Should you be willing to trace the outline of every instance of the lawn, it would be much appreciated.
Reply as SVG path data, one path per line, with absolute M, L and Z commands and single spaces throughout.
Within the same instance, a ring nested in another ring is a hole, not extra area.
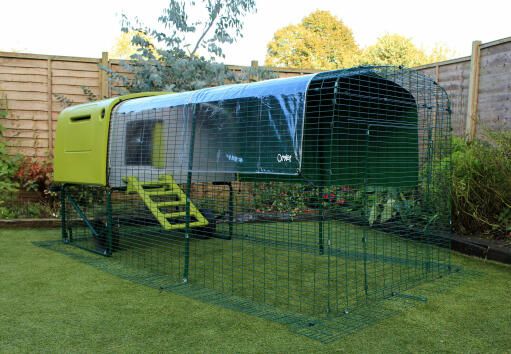
M 198 352 L 328 352 L 333 351 L 360 352 L 511 352 L 511 267 L 504 265 L 458 255 L 452 258 L 453 264 L 485 272 L 484 276 L 467 282 L 446 292 L 428 295 L 428 300 L 380 323 L 331 343 L 326 344 L 290 332 L 288 327 L 277 323 L 130 282 L 79 262 L 74 259 L 33 245 L 31 241 L 52 240 L 59 236 L 59 229 L 47 230 L 0 230 L 0 351 L 95 352 L 187 351 Z

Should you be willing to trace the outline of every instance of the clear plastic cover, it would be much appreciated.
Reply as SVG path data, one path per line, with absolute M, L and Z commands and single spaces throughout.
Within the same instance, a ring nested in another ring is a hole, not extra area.
M 112 114 L 110 142 L 110 182 L 116 185 L 112 177 L 118 180 L 126 174 L 114 170 L 132 169 L 131 174 L 142 167 L 183 173 L 188 171 L 215 173 L 273 174 L 296 175 L 300 169 L 301 161 L 306 91 L 313 74 L 291 78 L 271 80 L 248 84 L 227 85 L 190 92 L 149 97 L 125 101 L 117 106 Z M 167 160 L 158 162 L 158 152 L 154 149 L 164 149 L 160 153 Z M 162 129 L 158 136 L 159 142 L 155 141 L 154 129 Z

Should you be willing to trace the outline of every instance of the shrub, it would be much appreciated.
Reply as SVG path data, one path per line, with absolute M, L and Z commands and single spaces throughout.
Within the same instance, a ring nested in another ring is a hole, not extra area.
M 482 140 L 467 142 L 460 138 L 455 138 L 453 142 L 453 152 L 452 156 L 453 172 L 451 189 L 452 205 L 453 231 L 464 234 L 474 234 L 491 238 L 508 238 L 511 230 L 511 131 L 486 131 Z

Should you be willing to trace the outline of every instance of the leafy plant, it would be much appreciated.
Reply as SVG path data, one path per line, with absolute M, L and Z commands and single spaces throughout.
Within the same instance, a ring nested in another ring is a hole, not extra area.
M 304 212 L 310 211 L 315 198 L 317 199 L 317 193 L 309 186 L 305 184 L 294 184 L 292 185 L 280 182 L 270 181 L 265 183 L 258 183 L 254 184 L 253 190 L 247 198 L 243 202 L 249 209 L 261 214 L 270 213 L 286 213 L 293 217 Z
M 58 206 L 53 205 L 53 206 L 41 201 L 36 202 L 15 203 L 0 205 L 0 219 L 8 219 L 31 218 L 58 217 L 59 210 Z
M 0 119 L 5 118 L 7 117 L 8 113 L 8 108 L 7 97 L 6 95 L 2 95 L 1 97 L 0 95 Z
M 5 128 L 0 124 L 0 194 L 3 194 L 7 192 L 14 192 L 17 190 L 18 184 L 12 180 L 15 171 L 18 165 L 20 157 L 19 155 L 14 156 L 9 156 L 6 143 L 3 140 L 3 132 Z M 7 95 L 0 95 L 0 118 L 7 118 L 8 113 Z

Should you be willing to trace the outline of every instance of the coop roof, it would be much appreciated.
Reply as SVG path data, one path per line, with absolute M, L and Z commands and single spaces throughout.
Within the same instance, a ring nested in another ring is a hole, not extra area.
M 310 127 L 305 124 L 306 113 L 309 120 L 331 118 L 342 110 L 346 119 L 367 122 L 385 117 L 389 124 L 392 119 L 402 119 L 402 114 L 386 114 L 392 111 L 399 111 L 398 107 L 415 107 L 415 101 L 408 91 L 402 87 L 396 78 L 401 69 L 388 67 L 362 67 L 352 69 L 323 72 L 318 74 L 263 81 L 254 83 L 227 85 L 187 92 L 140 98 L 123 102 L 114 109 L 113 119 L 122 119 L 127 115 L 144 119 L 159 115 L 151 112 L 182 106 L 182 111 L 184 141 L 193 141 L 192 135 L 203 134 L 214 138 L 204 150 L 215 149 L 216 163 L 211 163 L 208 172 L 225 172 L 232 173 L 297 175 L 302 169 L 302 159 L 305 145 L 309 143 L 304 137 Z M 190 148 L 185 143 L 181 155 L 186 156 L 197 153 L 197 146 Z M 331 129 L 325 130 L 318 121 L 316 129 L 322 130 L 321 134 L 328 135 Z M 317 152 L 322 149 L 316 143 L 312 148 Z M 416 115 L 412 115 L 412 123 L 416 125 Z M 191 171 L 205 172 L 192 166 Z M 408 123 L 403 121 L 398 124 Z

